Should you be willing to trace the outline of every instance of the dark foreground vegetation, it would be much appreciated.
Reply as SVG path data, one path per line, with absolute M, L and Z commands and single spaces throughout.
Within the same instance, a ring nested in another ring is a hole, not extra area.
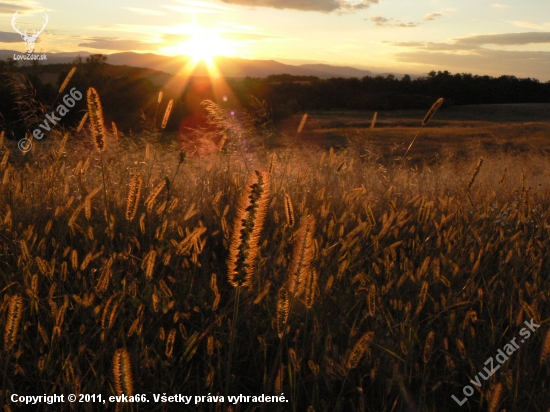
M 355 140 L 348 150 L 318 150 L 299 144 L 300 131 L 273 150 L 256 128 L 265 114 L 261 103 L 243 122 L 215 102 L 203 104 L 210 132 L 197 132 L 206 150 L 198 158 L 180 151 L 150 122 L 143 133 L 124 137 L 104 119 L 111 116 L 105 103 L 101 112 L 97 90 L 87 89 L 88 119 L 78 133 L 57 129 L 24 154 L 1 133 L 0 147 L 0 326 L 1 404 L 12 411 L 26 408 L 10 401 L 12 395 L 99 394 L 103 396 L 145 394 L 149 404 L 117 404 L 118 410 L 293 411 L 547 411 L 550 406 L 549 256 L 550 244 L 550 183 L 546 156 L 526 152 L 518 155 L 478 152 L 474 158 L 440 162 L 430 168 L 411 167 L 403 153 L 384 164 L 362 152 L 362 142 Z M 190 405 L 154 402 L 154 395 L 216 396 L 218 401 Z M 228 396 L 284 395 L 288 403 L 228 402 Z M 69 403 L 39 406 L 48 411 L 73 410 Z M 81 403 L 77 410 L 99 410 L 96 403 Z M 503 347 L 508 356 L 500 365 L 495 357 Z M 538 325 L 526 338 L 526 323 Z M 515 338 L 518 348 L 505 346 Z

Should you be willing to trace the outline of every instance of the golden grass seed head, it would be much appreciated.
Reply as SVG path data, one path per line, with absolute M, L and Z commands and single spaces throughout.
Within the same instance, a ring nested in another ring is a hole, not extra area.
M 422 122 L 422 126 L 426 125 L 431 118 L 437 111 L 441 106 L 443 104 L 444 100 L 443 98 L 439 98 L 431 107 Z
M 367 296 L 367 302 L 369 315 L 370 317 L 374 317 L 376 313 L 376 301 L 377 297 L 376 284 L 372 283 L 369 287 L 369 290 Z
M 173 103 L 173 99 L 170 99 L 169 103 L 168 104 L 162 121 L 161 128 L 164 129 L 165 129 L 166 126 L 172 109 Z
M 281 363 L 275 380 L 275 385 L 274 389 L 276 394 L 281 394 L 283 393 L 285 365 L 284 363 Z
M 7 318 L 5 323 L 4 342 L 4 351 L 7 352 L 11 351 L 15 345 L 23 312 L 23 297 L 19 294 L 15 294 L 9 298 L 8 309 L 8 313 Z
M 503 387 L 502 383 L 498 382 L 495 386 L 490 392 L 490 395 L 488 403 L 488 411 L 490 412 L 494 412 L 498 411 L 498 408 L 502 394 Z
M 131 361 L 128 351 L 124 348 L 116 349 L 113 359 L 113 374 L 117 395 L 121 396 L 122 395 L 133 396 L 133 382 Z
M 69 72 L 65 78 L 64 81 L 60 87 L 58 94 L 64 93 L 63 92 L 69 83 L 70 81 L 77 69 L 77 66 L 74 66 Z
M 346 367 L 348 370 L 356 368 L 361 360 L 361 359 L 370 345 L 374 338 L 375 334 L 373 331 L 370 331 L 361 336 L 352 349 L 349 354 L 346 363 Z
M 287 290 L 283 287 L 279 289 L 278 294 L 277 304 L 276 319 L 277 330 L 279 338 L 282 338 L 289 314 L 290 306 L 289 294 Z
M 287 224 L 289 227 L 293 227 L 295 223 L 294 209 L 293 206 L 292 201 L 289 194 L 285 192 L 284 199 L 284 205 Z
M 301 121 L 297 130 L 297 134 L 301 133 L 305 125 L 308 115 L 309 114 L 305 113 L 302 118 Z
M 105 150 L 106 146 L 106 138 L 107 134 L 104 122 L 102 107 L 97 91 L 93 87 L 89 87 L 87 94 L 88 110 L 90 122 L 90 127 L 92 132 L 94 145 L 95 145 L 97 150 L 101 152 Z
M 539 363 L 542 365 L 546 363 L 550 357 L 550 330 L 548 330 L 545 335 L 545 336 L 541 350 L 541 354 L 540 356 Z
M 169 333 L 167 338 L 166 343 L 165 355 L 169 358 L 173 357 L 174 346 L 176 335 L 176 329 L 172 328 Z
M 430 362 L 429 361 L 432 355 L 435 341 L 435 333 L 434 331 L 430 331 L 426 339 L 424 347 L 423 355 L 423 359 L 424 363 Z
M 239 285 L 244 286 L 250 286 L 255 268 L 255 261 L 259 253 L 259 241 L 265 218 L 268 204 L 269 188 L 269 178 L 267 172 L 255 170 L 253 173 L 248 185 L 241 196 L 236 216 L 227 264 L 228 268 L 228 280 L 235 288 Z
M 375 112 L 373 116 L 372 121 L 370 127 L 371 131 L 372 130 L 375 128 L 375 124 L 376 124 L 378 112 Z
M 304 292 L 305 288 L 307 274 L 311 269 L 310 267 L 314 256 L 313 251 L 313 238 L 315 231 L 315 219 L 311 215 L 304 218 L 301 223 L 295 239 L 292 259 L 289 268 L 288 282 L 289 286 L 289 293 L 295 297 L 299 296 Z

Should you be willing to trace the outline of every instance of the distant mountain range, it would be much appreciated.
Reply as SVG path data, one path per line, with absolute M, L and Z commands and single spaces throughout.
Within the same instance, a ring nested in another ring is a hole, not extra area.
M 287 74 L 299 76 L 315 76 L 321 78 L 341 77 L 346 78 L 354 77 L 359 78 L 378 75 L 385 76 L 392 74 L 397 78 L 401 78 L 404 74 L 392 73 L 374 73 L 368 70 L 363 70 L 350 67 L 319 64 L 290 65 L 281 63 L 274 60 L 250 60 L 238 58 L 215 57 L 216 66 L 221 76 L 234 78 L 255 77 L 263 78 L 274 74 Z M 178 74 L 191 59 L 183 56 L 166 56 L 149 53 L 143 54 L 131 52 L 122 52 L 108 55 L 107 63 L 115 65 L 124 65 L 151 69 L 168 73 L 173 75 Z M 44 64 L 71 63 L 79 54 L 84 61 L 92 52 L 76 52 L 46 53 L 47 61 L 40 62 Z M 202 63 L 195 68 L 193 75 L 198 76 L 207 76 L 208 72 L 206 65 Z M 5 60 L 15 54 L 21 54 L 22 51 L 0 50 L 0 59 Z M 19 61 L 20 66 L 29 62 Z M 415 75 L 410 75 L 413 79 L 421 76 Z

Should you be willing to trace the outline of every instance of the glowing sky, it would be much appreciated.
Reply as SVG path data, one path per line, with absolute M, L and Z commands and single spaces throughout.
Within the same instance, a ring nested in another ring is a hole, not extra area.
M 550 0 L 503 0 L 499 2 L 480 0 L 277 0 L 78 0 L 11 0 L 0 4 L 0 49 L 25 50 L 21 37 L 12 29 L 11 19 L 15 11 L 19 10 L 21 28 L 39 28 L 45 11 L 49 16 L 49 22 L 35 49 L 36 53 L 85 51 L 109 54 L 123 51 L 150 52 L 167 55 L 190 54 L 201 57 L 217 54 L 253 59 L 271 59 L 293 64 L 310 63 L 327 63 L 368 69 L 377 72 L 388 71 L 413 74 L 441 70 L 498 76 L 504 74 L 550 80 Z

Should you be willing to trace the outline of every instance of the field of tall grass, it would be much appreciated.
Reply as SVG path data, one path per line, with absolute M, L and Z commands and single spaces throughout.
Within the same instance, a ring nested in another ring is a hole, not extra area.
M 539 154 L 507 155 L 489 152 L 480 157 L 426 167 L 411 167 L 404 158 L 389 166 L 363 155 L 356 141 L 345 150 L 323 150 L 300 144 L 300 134 L 287 138 L 287 145 L 273 150 L 254 137 L 254 133 L 213 103 L 207 105 L 212 123 L 218 130 L 209 152 L 198 157 L 153 132 L 126 138 L 104 125 L 98 96 L 88 91 L 89 121 L 81 132 L 53 133 L 23 155 L 12 141 L 0 142 L 0 260 L 1 400 L 6 411 L 20 409 L 10 395 L 90 394 L 115 395 L 147 394 L 150 403 L 118 404 L 117 410 L 278 411 L 550 411 L 550 334 L 548 327 L 550 224 L 550 182 L 547 158 Z M 541 326 L 479 387 L 469 382 L 489 364 L 484 363 L 520 333 L 530 319 Z M 186 405 L 153 402 L 153 394 L 224 397 L 224 402 Z M 228 403 L 228 395 L 284 395 L 288 403 Z M 68 404 L 40 405 L 41 410 L 97 410 L 114 405 Z M 462 391 L 467 384 L 475 390 L 468 398 Z M 468 400 L 460 407 L 452 397 Z

